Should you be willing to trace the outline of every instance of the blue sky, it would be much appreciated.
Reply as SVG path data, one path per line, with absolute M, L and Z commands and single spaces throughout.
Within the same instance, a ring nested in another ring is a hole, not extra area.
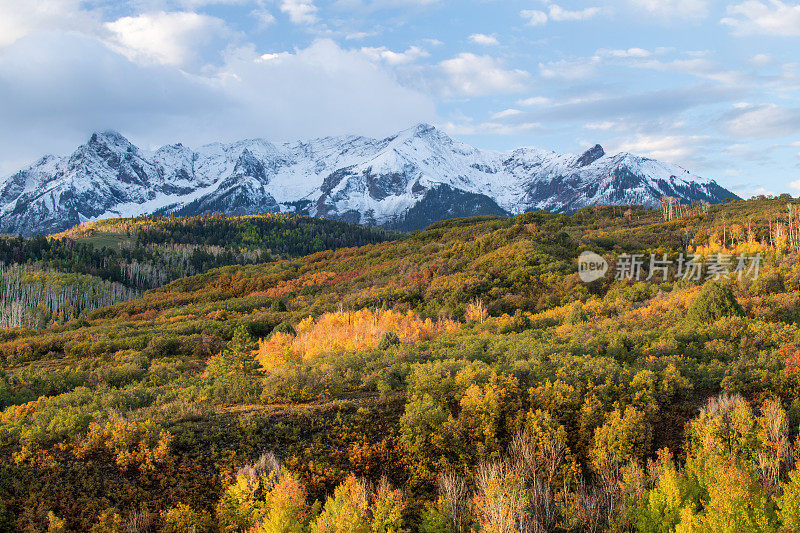
M 179 141 L 189 145 L 259 136 L 277 141 L 349 133 L 383 136 L 421 121 L 431 122 L 457 138 L 481 148 L 506 150 L 521 146 L 536 146 L 562 152 L 580 152 L 598 142 L 609 152 L 627 151 L 677 163 L 700 175 L 710 177 L 742 195 L 800 191 L 800 3 L 776 0 L 600 0 L 593 2 L 530 0 L 175 0 L 135 0 L 128 2 L 61 0 L 0 0 L 0 174 L 6 175 L 44 153 L 67 153 L 95 130 L 116 129 L 144 148 Z

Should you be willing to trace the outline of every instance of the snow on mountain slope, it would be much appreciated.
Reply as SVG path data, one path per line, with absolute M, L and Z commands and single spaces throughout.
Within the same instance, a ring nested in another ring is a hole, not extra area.
M 402 229 L 416 229 L 445 218 L 478 214 L 514 214 L 537 209 L 563 212 L 600 204 L 630 204 L 657 205 L 663 195 L 676 196 L 687 202 L 704 200 L 713 204 L 736 196 L 713 181 L 695 176 L 681 167 L 624 153 L 608 157 L 599 145 L 578 156 L 525 147 L 509 152 L 483 151 L 455 140 L 430 125 L 421 124 L 382 140 L 356 136 L 331 137 L 277 145 L 259 138 L 227 144 L 215 143 L 193 150 L 180 144 L 164 146 L 154 152 L 138 149 L 117 132 L 98 132 L 68 157 L 47 156 L 0 182 L 0 232 L 30 235 L 60 231 L 87 220 L 152 213 L 170 214 L 292 212 Z

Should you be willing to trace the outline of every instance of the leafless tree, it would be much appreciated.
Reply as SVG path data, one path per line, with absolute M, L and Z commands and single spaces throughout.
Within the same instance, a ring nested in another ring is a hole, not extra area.
M 770 493 L 778 490 L 782 476 L 793 468 L 793 459 L 789 437 L 788 424 L 786 413 L 778 400 L 768 400 L 764 404 L 759 422 L 762 428 L 766 443 L 765 450 L 761 451 L 756 458 L 756 468 L 765 490 Z
M 265 452 L 260 455 L 259 459 L 255 461 L 252 465 L 248 465 L 243 467 L 239 470 L 239 474 L 245 475 L 253 479 L 259 478 L 260 476 L 266 477 L 273 473 L 274 473 L 276 477 L 281 474 L 282 468 L 279 461 L 273 452 Z
M 126 527 L 128 533 L 150 533 L 152 530 L 152 518 L 148 510 L 143 506 L 138 510 L 133 510 L 130 515 L 127 522 Z
M 452 472 L 447 472 L 439 476 L 437 482 L 438 493 L 440 498 L 446 503 L 450 516 L 451 527 L 454 533 L 463 533 L 466 531 L 469 499 L 469 492 L 466 483 L 463 478 Z
M 533 531 L 528 510 L 529 502 L 528 492 L 515 471 L 514 466 L 507 461 L 497 461 L 489 463 L 481 463 L 478 467 L 476 477 L 476 497 L 479 502 L 479 511 L 482 516 L 483 529 L 492 533 L 512 533 Z
M 529 490 L 531 521 L 531 533 L 544 533 L 553 529 L 557 521 L 557 508 L 555 498 L 555 481 L 558 470 L 563 461 L 566 444 L 562 435 L 556 435 L 540 448 L 536 445 L 528 432 L 521 432 L 516 434 L 510 446 L 509 453 L 509 458 L 516 472 L 524 481 Z

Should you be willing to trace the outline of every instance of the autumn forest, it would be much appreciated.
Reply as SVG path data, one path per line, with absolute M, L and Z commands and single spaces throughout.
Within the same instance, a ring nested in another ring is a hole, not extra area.
M 396 532 L 459 533 L 800 531 L 800 203 L 786 195 L 695 206 L 585 208 L 569 215 L 534 212 L 512 217 L 478 217 L 447 220 L 410 235 L 299 216 L 273 215 L 116 219 L 87 224 L 47 238 L 0 238 L 0 440 L 0 532 Z M 585 282 L 579 261 L 590 251 L 609 268 L 603 276 Z

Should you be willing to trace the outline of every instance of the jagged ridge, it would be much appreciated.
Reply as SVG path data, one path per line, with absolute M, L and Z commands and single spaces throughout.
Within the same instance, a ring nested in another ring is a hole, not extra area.
M 194 150 L 179 144 L 165 146 L 153 152 L 137 148 L 117 132 L 98 132 L 68 157 L 46 156 L 0 183 L 0 232 L 28 235 L 56 232 L 89 220 L 151 213 L 192 215 L 213 212 L 244 214 L 267 212 L 294 212 L 327 218 L 408 230 L 418 229 L 437 220 L 468 214 L 514 214 L 540 209 L 564 213 L 590 205 L 611 204 L 657 205 L 663 195 L 675 196 L 686 202 L 705 200 L 713 204 L 736 196 L 713 181 L 695 176 L 678 166 L 624 153 L 608 156 L 598 144 L 580 156 L 559 154 L 535 148 L 522 148 L 509 152 L 483 151 L 454 140 L 431 125 L 422 124 L 381 140 L 356 136 L 332 137 L 276 145 L 262 139 L 246 140 L 230 144 L 213 143 Z

